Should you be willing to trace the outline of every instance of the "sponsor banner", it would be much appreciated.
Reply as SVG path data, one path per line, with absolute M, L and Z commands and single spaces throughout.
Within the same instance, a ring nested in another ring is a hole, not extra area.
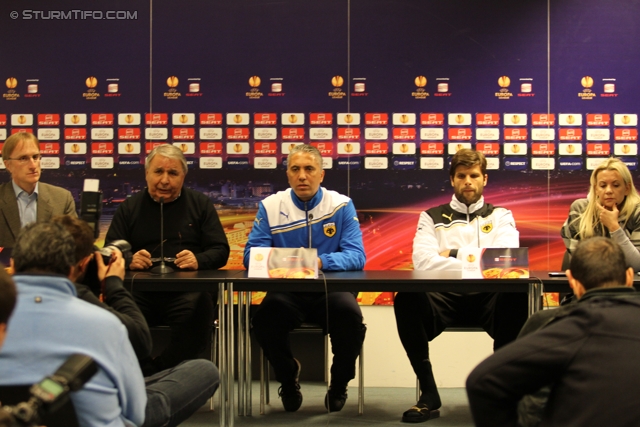
M 91 139 L 94 140 L 113 140 L 114 138 L 114 129 L 112 128 L 92 128 L 91 131 Z
M 537 156 L 553 156 L 555 153 L 555 143 L 533 143 L 531 146 L 531 151 L 532 155 Z
M 11 117 L 11 126 L 31 126 L 34 124 L 33 115 L 31 114 L 12 114 Z
M 141 125 L 141 114 L 137 113 L 122 113 L 118 114 L 118 125 L 123 126 L 131 125 L 133 126 L 137 126 Z
M 218 142 L 212 142 L 214 143 L 206 142 L 201 142 L 199 146 L 200 150 L 200 154 L 207 155 L 218 155 L 222 154 L 222 143 Z
M 150 140 L 164 140 L 168 139 L 168 129 L 166 128 L 145 128 L 145 139 Z
M 114 167 L 114 159 L 111 157 L 92 157 L 91 160 L 91 168 L 94 169 L 113 169 Z
M 511 113 L 504 113 L 504 126 L 527 126 L 527 114 Z
M 472 137 L 472 128 L 448 128 L 448 139 L 456 141 L 470 141 Z
M 606 128 L 598 128 L 596 129 L 586 129 L 586 135 L 587 141 L 610 141 L 610 129 Z
M 5 114 L 0 114 L 0 126 L 6 126 L 7 122 L 7 115 Z
M 614 129 L 614 141 L 638 141 L 638 130 L 634 128 L 623 128 L 621 129 Z
M 387 140 L 388 138 L 388 129 L 386 128 L 365 128 L 365 140 Z
M 527 139 L 528 133 L 526 128 L 504 128 L 504 137 L 505 141 L 524 141 Z
M 500 123 L 500 115 L 497 113 L 476 113 L 476 125 L 481 126 L 498 126 Z
M 64 153 L 68 155 L 86 155 L 87 153 L 87 144 L 85 143 L 80 143 L 75 142 L 71 143 L 65 143 L 64 146 Z
M 366 142 L 365 145 L 365 155 L 384 155 L 388 154 L 388 144 L 385 142 Z
M 273 142 L 256 142 L 254 145 L 254 154 L 259 155 L 275 155 L 277 152 L 277 144 Z
M 114 144 L 111 142 L 91 142 L 91 154 L 100 156 L 107 155 L 114 155 Z
M 60 115 L 58 114 L 38 114 L 37 117 L 37 122 L 38 126 L 59 126 L 60 124 Z M 0 123 L 0 125 L 2 125 L 3 126 L 4 125 Z
M 417 159 L 413 157 L 403 156 L 396 156 L 392 158 L 391 166 L 395 170 L 411 170 L 416 169 L 417 163 Z
M 392 152 L 393 154 L 402 155 L 415 155 L 416 153 L 416 144 L 414 143 L 393 143 Z
M 503 153 L 506 155 L 523 155 L 527 154 L 528 147 L 526 143 L 506 143 L 504 144 Z
M 638 160 L 637 158 L 625 157 L 620 157 L 619 159 L 627 166 L 629 170 L 634 171 L 638 170 Z
M 234 155 L 245 155 L 249 154 L 250 150 L 250 146 L 249 143 L 243 142 L 235 142 L 231 143 L 226 143 L 226 148 L 227 154 Z
M 297 145 L 303 144 L 303 142 L 296 143 L 292 143 L 288 142 L 289 143 L 282 143 L 281 146 L 281 150 L 283 155 L 287 155 L 290 153 L 291 149 L 295 147 Z
M 131 143 L 128 142 L 124 143 L 118 143 L 117 145 L 119 154 L 130 155 L 139 155 L 141 152 L 141 144 L 139 143 Z
M 205 126 L 217 126 L 222 125 L 223 121 L 223 117 L 221 113 L 200 113 L 199 118 L 200 125 Z
M 67 126 L 86 126 L 87 124 L 87 115 L 85 114 L 64 114 L 64 125 Z
M 193 113 L 173 113 L 172 116 L 172 123 L 174 126 L 177 125 L 185 125 L 194 126 L 195 124 L 195 114 Z
M 586 122 L 587 126 L 591 126 L 606 127 L 610 126 L 610 114 L 587 114 Z
M 435 143 L 429 142 L 431 143 L 422 143 L 420 146 L 420 155 L 444 155 L 444 143 L 440 142 Z
M 309 124 L 313 126 L 316 125 L 332 125 L 333 123 L 333 114 L 331 113 L 310 113 L 309 116 Z
M 323 169 L 327 170 L 328 169 L 332 169 L 333 167 L 333 158 L 329 157 L 322 157 L 323 166 L 322 164 Z
M 145 113 L 145 125 L 150 126 L 168 126 L 168 114 L 164 113 Z
M 340 157 L 336 159 L 337 165 L 337 169 L 342 170 L 359 170 L 361 167 L 361 157 L 356 157 L 340 158 Z
M 367 169 L 388 169 L 388 158 L 386 157 L 366 157 L 364 160 L 364 168 Z
M 60 140 L 60 129 L 56 128 L 39 128 L 37 131 L 37 138 L 42 141 Z
M 487 162 L 487 170 L 496 170 L 500 169 L 500 164 L 499 157 L 488 157 L 486 158 Z M 450 164 L 450 159 L 449 161 L 449 166 Z
M 110 113 L 92 113 L 91 116 L 91 126 L 114 126 L 114 115 Z
M 200 157 L 199 162 L 200 169 L 222 169 L 223 165 L 223 162 L 222 157 Z
M 7 137 L 7 130 L 5 129 L 0 129 L 0 141 L 4 141 Z M 0 146 L 1 148 L 1 144 Z
M 444 126 L 444 113 L 420 113 L 420 124 L 423 126 Z
M 228 127 L 226 130 L 226 134 L 227 140 L 237 140 L 248 141 L 250 135 L 248 127 Z
M 583 169 L 583 159 L 579 157 L 562 157 L 558 159 L 559 169 L 563 171 L 574 171 Z
M 582 144 L 578 143 L 577 144 L 565 143 L 559 143 L 558 146 L 558 151 L 560 155 L 579 155 L 583 154 L 583 149 Z
M 317 148 L 322 156 L 331 156 L 333 153 L 334 148 L 334 144 L 331 142 L 312 142 L 309 144 Z
M 631 143 L 625 144 L 618 143 L 614 144 L 614 154 L 617 156 L 634 156 L 638 155 L 637 144 Z
M 433 169 L 440 170 L 444 169 L 444 159 L 441 157 L 422 157 L 420 160 L 420 169 Z
M 291 126 L 293 125 L 297 126 L 301 126 L 305 124 L 305 115 L 302 113 L 282 113 L 281 118 L 281 122 L 283 126 Z
M 122 128 L 118 128 L 118 139 L 122 141 L 139 141 L 141 137 L 141 132 L 140 128 L 124 128 L 120 127 Z
M 277 113 L 254 113 L 254 125 L 263 126 L 273 126 L 277 124 Z
M 83 141 L 87 139 L 87 129 L 85 128 L 65 128 L 64 131 L 64 139 L 70 141 Z
M 551 141 L 555 140 L 555 129 L 551 128 L 531 128 L 531 141 Z
M 555 158 L 551 157 L 550 158 L 536 157 L 531 158 L 531 170 L 555 170 Z
M 338 113 L 337 116 L 337 124 L 342 126 L 347 125 L 360 125 L 361 123 L 361 117 L 360 113 Z
M 420 136 L 421 140 L 426 141 L 442 141 L 444 138 L 444 128 L 421 128 L 420 132 Z
M 471 114 L 465 113 L 448 113 L 448 125 L 453 126 L 471 126 L 472 122 Z
M 303 141 L 305 136 L 305 128 L 301 127 L 297 127 L 293 128 L 281 128 L 282 136 L 282 140 L 293 141 Z
M 254 160 L 254 168 L 257 169 L 276 169 L 277 167 L 277 158 L 275 157 L 255 157 Z
M 608 157 L 590 157 L 586 159 L 586 169 L 589 170 L 593 170 L 599 166 L 602 163 L 608 159 Z
M 186 156 L 185 158 L 187 165 L 188 169 L 193 169 L 196 164 L 198 163 L 198 158 L 196 157 L 190 156 Z
M 387 113 L 365 113 L 365 126 L 387 126 L 389 122 L 388 115 Z
M 122 169 L 131 170 L 139 169 L 142 163 L 139 157 L 131 156 L 120 156 L 117 162 L 118 168 Z
M 195 143 L 189 142 L 177 142 L 179 143 L 174 143 L 173 145 L 179 148 L 186 155 L 191 155 L 195 154 Z
M 477 142 L 475 148 L 478 152 L 480 152 L 486 156 L 496 156 L 500 154 L 500 144 L 498 143 L 485 143 Z
M 559 126 L 582 126 L 582 115 L 578 113 L 562 113 L 558 115 L 558 122 Z
M 531 122 L 532 126 L 555 126 L 555 114 L 551 113 L 532 113 L 531 117 Z
M 342 141 L 359 141 L 361 136 L 361 132 L 360 128 L 356 127 L 347 128 L 343 127 L 338 127 L 337 129 L 338 139 Z M 310 132 L 314 129 L 312 128 Z
M 249 114 L 247 113 L 227 113 L 226 116 L 226 122 L 228 126 L 239 125 L 249 125 L 249 119 L 250 121 Z
M 226 164 L 229 169 L 238 170 L 240 170 L 249 169 L 251 165 L 250 164 L 249 159 L 244 157 L 230 157 L 229 159 L 228 157 Z
M 560 128 L 559 131 L 559 140 L 564 141 L 581 141 L 583 137 L 583 132 L 581 128 Z
M 277 128 L 273 127 L 263 127 L 265 128 L 259 127 L 261 128 L 254 128 L 254 139 L 258 141 L 260 140 L 264 140 L 268 141 L 277 139 Z
M 586 154 L 589 156 L 610 156 L 610 144 L 606 143 L 588 143 L 587 145 Z
M 34 133 L 32 128 L 12 128 L 11 131 L 11 135 L 21 132 Z
M 510 157 L 504 159 L 504 166 L 505 170 L 514 171 L 520 171 L 527 170 L 529 165 L 528 158 L 524 157 Z
M 340 142 L 338 143 L 337 144 L 337 153 L 343 155 L 359 155 L 360 153 L 360 144 L 358 143 L 346 143 Z
M 40 165 L 41 163 L 41 169 L 60 169 L 60 158 L 56 157 L 42 157 L 41 160 Z
M 476 140 L 481 141 L 495 141 L 499 140 L 499 128 L 476 128 Z M 505 129 L 505 133 L 508 130 L 512 129 Z
M 329 140 L 333 138 L 333 129 L 330 127 L 313 127 L 309 129 L 309 136 L 310 140 Z M 358 130 L 358 137 L 359 135 L 359 128 L 355 128 Z
M 465 148 L 467 149 L 471 149 L 471 143 L 448 143 L 447 146 L 447 151 L 449 155 L 453 155 L 456 153 L 461 149 Z
M 400 126 L 404 125 L 409 126 L 416 126 L 416 113 L 393 113 L 392 118 L 392 124 L 395 126 Z
M 199 131 L 199 136 L 201 140 L 221 140 L 223 136 L 223 132 L 222 128 L 200 128 Z
M 634 127 L 638 125 L 637 116 L 637 114 L 614 114 L 614 126 L 632 126 Z
M 64 163 L 65 169 L 85 169 L 87 164 L 87 162 L 86 158 L 79 157 L 75 156 L 69 156 L 65 158 Z
M 40 142 L 39 146 L 41 155 L 45 156 L 52 155 L 56 155 L 56 156 L 60 154 L 60 144 L 56 142 L 57 143 L 53 143 L 47 142 L 46 143 Z
M 402 127 L 404 128 L 395 128 L 395 126 L 392 130 L 393 140 L 412 141 L 416 139 L 416 129 L 414 128 Z
M 165 143 L 166 142 L 146 142 L 144 146 L 145 146 L 145 153 L 148 154 L 156 147 Z

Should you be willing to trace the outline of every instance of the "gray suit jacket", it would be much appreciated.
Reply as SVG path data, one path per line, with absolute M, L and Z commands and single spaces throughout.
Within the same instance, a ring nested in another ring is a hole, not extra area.
M 46 221 L 55 216 L 65 214 L 77 216 L 74 200 L 70 192 L 63 188 L 39 182 L 39 189 L 37 207 L 37 222 Z M 0 184 L 0 247 L 12 248 L 15 244 L 15 240 L 21 228 L 18 205 L 11 181 Z

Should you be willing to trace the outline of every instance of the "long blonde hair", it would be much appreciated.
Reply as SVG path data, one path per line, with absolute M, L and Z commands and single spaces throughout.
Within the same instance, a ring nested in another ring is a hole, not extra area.
M 582 215 L 579 216 L 575 221 L 579 222 L 578 235 L 582 240 L 596 235 L 596 230 L 600 230 L 601 235 L 605 235 L 604 227 L 601 225 L 598 213 L 596 192 L 597 180 L 598 174 L 603 171 L 617 171 L 624 182 L 624 186 L 629 188 L 629 193 L 625 198 L 619 207 L 620 217 L 624 219 L 623 227 L 632 215 L 640 201 L 640 196 L 635 188 L 631 174 L 628 168 L 623 162 L 616 158 L 609 158 L 598 166 L 593 172 L 590 179 L 590 190 L 587 197 L 588 201 L 587 207 Z

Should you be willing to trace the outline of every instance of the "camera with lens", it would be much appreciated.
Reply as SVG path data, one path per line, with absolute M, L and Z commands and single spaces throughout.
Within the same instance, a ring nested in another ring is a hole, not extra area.
M 126 269 L 130 265 L 133 256 L 131 247 L 130 243 L 125 240 L 114 240 L 109 245 L 97 250 L 102 255 L 105 266 L 109 263 L 109 262 L 116 249 L 120 251 L 125 261 Z

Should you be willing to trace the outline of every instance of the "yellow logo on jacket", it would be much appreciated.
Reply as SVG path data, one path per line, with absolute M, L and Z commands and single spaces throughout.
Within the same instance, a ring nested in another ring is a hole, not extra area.
M 493 224 L 492 221 L 489 221 L 481 226 L 481 231 L 486 234 L 491 232 L 493 228 Z
M 324 234 L 328 237 L 332 237 L 336 234 L 337 230 L 336 225 L 335 223 L 325 223 L 327 224 L 323 224 L 323 228 Z

